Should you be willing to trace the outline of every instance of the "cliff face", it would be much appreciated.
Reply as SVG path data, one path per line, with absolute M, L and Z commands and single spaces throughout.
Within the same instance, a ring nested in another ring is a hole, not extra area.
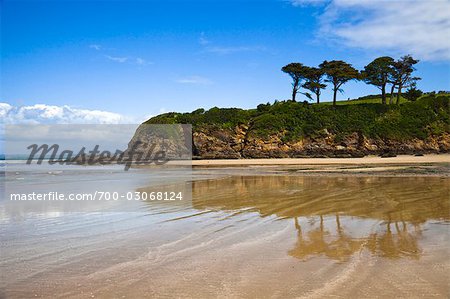
M 284 158 L 307 157 L 361 157 L 367 155 L 423 154 L 436 153 L 450 153 L 450 134 L 446 132 L 438 136 L 432 136 L 425 140 L 413 139 L 404 141 L 367 138 L 363 134 L 355 132 L 343 138 L 340 138 L 324 129 L 318 138 L 307 137 L 295 142 L 283 142 L 283 133 L 271 135 L 264 138 L 258 137 L 245 125 L 240 125 L 232 129 L 203 128 L 194 131 L 191 136 L 190 126 L 188 130 L 180 126 L 175 130 L 176 134 L 169 136 L 163 136 L 155 130 L 155 126 L 142 125 L 138 129 L 129 144 L 127 154 L 134 146 L 136 151 L 147 152 L 150 146 L 157 146 L 152 149 L 153 153 L 163 150 L 169 159 L 190 159 L 191 155 L 190 150 L 192 140 L 192 157 L 199 159 L 229 159 L 252 158 Z
M 361 133 L 353 133 L 344 138 L 338 138 L 325 129 L 321 132 L 320 137 L 314 138 L 308 137 L 296 142 L 283 142 L 281 133 L 263 138 L 254 137 L 248 126 L 241 125 L 231 129 L 201 129 L 193 133 L 193 156 L 202 159 L 228 159 L 251 158 L 327 157 L 361 157 L 367 155 L 415 154 L 438 153 L 450 153 L 450 134 L 444 133 L 439 136 L 434 136 L 425 140 L 415 139 L 405 141 L 374 139 L 367 138 Z
M 398 105 L 386 105 L 371 103 L 346 104 L 334 107 L 328 105 L 301 103 L 286 101 L 258 105 L 256 109 L 220 108 L 215 107 L 208 110 L 198 109 L 190 113 L 179 113 L 173 112 L 162 114 L 147 120 L 144 124 L 192 124 L 193 134 L 185 137 L 192 140 L 192 152 L 194 157 L 206 159 L 272 158 L 297 157 L 358 157 L 368 155 L 422 154 L 431 153 L 446 153 L 450 151 L 450 94 L 439 95 L 429 94 L 414 102 L 409 102 Z
M 192 157 L 192 130 L 190 125 L 183 125 L 179 124 L 165 125 L 151 124 L 153 125 L 141 124 L 137 129 L 134 135 L 128 144 L 128 146 L 124 153 L 126 157 L 132 157 L 133 160 L 139 160 L 143 162 L 149 162 L 155 159 L 182 160 L 190 160 Z

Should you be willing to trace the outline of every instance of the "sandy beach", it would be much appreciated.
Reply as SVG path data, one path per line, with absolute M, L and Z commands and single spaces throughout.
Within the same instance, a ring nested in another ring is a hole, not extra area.
M 396 157 L 384 158 L 377 156 L 370 156 L 359 158 L 297 158 L 275 159 L 253 159 L 217 160 L 192 160 L 192 166 L 225 166 L 248 165 L 320 165 L 343 164 L 349 164 L 354 165 L 359 164 L 363 165 L 378 164 L 414 164 L 437 163 L 450 163 L 450 154 L 440 154 L 438 155 L 426 155 L 422 156 L 402 155 Z
M 112 192 L 150 194 L 156 191 L 184 190 L 183 201 L 119 201 L 110 207 L 111 213 L 95 212 L 79 213 L 97 207 L 96 202 L 86 202 L 69 210 L 62 206 L 38 204 L 37 208 L 24 201 L 19 207 L 3 198 L 0 202 L 0 234 L 2 238 L 2 260 L 0 264 L 0 298 L 56 298 L 113 298 L 176 297 L 209 298 L 355 298 L 393 297 L 400 298 L 432 297 L 446 298 L 449 290 L 448 227 L 448 154 L 422 157 L 402 156 L 394 158 L 328 159 L 236 160 L 192 161 L 195 167 L 146 168 L 123 170 L 120 165 L 83 167 L 66 166 L 56 169 L 40 166 L 10 165 L 6 179 L 9 192 L 76 192 L 89 193 L 95 190 Z
M 447 298 L 449 293 L 448 276 L 450 266 L 448 257 L 449 225 L 448 177 L 428 176 L 393 177 L 357 175 L 345 176 L 339 175 L 309 176 L 297 172 L 308 167 L 293 165 L 276 166 L 195 167 L 181 180 L 176 168 L 157 171 L 153 169 L 130 169 L 127 173 L 119 167 L 79 167 L 76 171 L 48 172 L 35 167 L 35 171 L 25 173 L 22 167 L 7 177 L 9 188 L 36 192 L 38 180 L 45 179 L 39 190 L 77 190 L 81 192 L 91 192 L 90 180 L 97 190 L 149 193 L 160 190 L 162 186 L 150 183 L 158 178 L 191 191 L 191 196 L 178 201 L 119 201 L 114 213 L 71 213 L 61 209 L 13 209 L 6 201 L 0 202 L 0 234 L 2 238 L 2 258 L 0 265 L 0 298 L 281 298 Z M 330 168 L 330 165 L 314 165 L 318 169 Z M 347 165 L 347 169 L 362 168 L 358 165 Z M 80 177 L 86 178 L 80 185 Z
M 240 171 L 242 175 L 254 173 L 256 171 L 262 176 L 264 173 L 275 174 L 273 173 L 299 175 L 330 175 L 334 176 L 339 175 L 350 175 L 354 176 L 369 175 L 394 176 L 449 176 L 450 154 L 435 154 L 423 156 L 401 155 L 396 157 L 384 158 L 377 156 L 369 156 L 361 158 L 297 158 L 275 159 L 230 159 L 179 161 L 169 161 L 168 166 L 191 166 L 196 169 L 213 169 L 231 171 L 235 173 Z

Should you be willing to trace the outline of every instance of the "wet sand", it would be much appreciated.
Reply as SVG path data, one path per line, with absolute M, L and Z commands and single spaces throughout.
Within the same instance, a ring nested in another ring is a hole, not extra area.
M 442 154 L 440 155 L 414 156 L 406 155 L 389 158 L 383 158 L 376 156 L 371 156 L 360 158 L 311 158 L 289 159 L 248 159 L 226 160 L 196 160 L 192 161 L 192 167 L 196 169 L 212 169 L 216 168 L 229 169 L 241 169 L 242 173 L 246 173 L 248 169 L 259 169 L 264 172 L 289 174 L 309 176 L 359 176 L 363 175 L 380 176 L 450 176 L 450 154 Z M 184 164 L 187 162 L 171 161 L 170 164 L 175 165 Z
M 193 168 L 191 179 L 185 182 L 192 191 L 192 199 L 173 202 L 135 202 L 123 213 L 52 213 L 21 215 L 3 215 L 1 225 L 1 294 L 8 298 L 40 297 L 97 298 L 392 298 L 448 298 L 450 290 L 450 223 L 449 178 L 445 176 L 431 176 L 387 177 L 359 175 L 345 176 L 306 176 L 289 167 L 205 168 Z M 135 190 L 151 192 L 159 187 L 143 185 Z

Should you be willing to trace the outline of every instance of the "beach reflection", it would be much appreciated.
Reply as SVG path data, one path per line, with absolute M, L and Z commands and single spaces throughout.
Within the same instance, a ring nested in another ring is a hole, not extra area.
M 448 179 L 425 177 L 400 178 L 378 177 L 309 177 L 287 176 L 233 176 L 221 179 L 192 182 L 193 199 L 192 204 L 194 208 L 201 210 L 221 210 L 230 212 L 234 215 L 247 212 L 258 212 L 261 217 L 274 216 L 280 220 L 292 219 L 297 239 L 294 247 L 287 252 L 291 256 L 303 260 L 315 256 L 322 256 L 339 261 L 345 261 L 354 254 L 366 249 L 373 255 L 389 258 L 408 258 L 419 259 L 422 252 L 419 242 L 423 234 L 422 226 L 428 221 L 448 222 L 450 209 L 448 197 Z
M 407 222 L 402 222 L 402 228 L 400 228 L 398 222 L 394 222 L 395 232 L 392 231 L 390 222 L 386 222 L 386 230 L 381 232 L 368 233 L 367 237 L 359 238 L 352 237 L 352 235 L 345 232 L 345 229 L 341 226 L 340 215 L 335 215 L 335 232 L 326 229 L 323 224 L 323 216 L 320 216 L 320 223 L 319 227 L 303 232 L 301 227 L 298 223 L 297 217 L 295 220 L 295 226 L 298 232 L 297 237 L 298 239 L 295 248 L 289 251 L 289 255 L 301 259 L 316 255 L 324 255 L 331 259 L 343 261 L 347 260 L 352 255 L 366 248 L 373 254 L 385 257 L 392 258 L 409 257 L 419 259 L 422 251 L 418 244 L 418 240 L 421 236 L 421 229 L 420 225 L 414 226 L 412 232 L 409 231 Z

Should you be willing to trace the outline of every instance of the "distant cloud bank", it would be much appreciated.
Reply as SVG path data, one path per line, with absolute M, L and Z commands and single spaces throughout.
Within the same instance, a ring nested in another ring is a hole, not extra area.
M 110 124 L 133 123 L 133 119 L 124 116 L 120 114 L 106 111 L 74 108 L 66 105 L 62 106 L 39 104 L 28 106 L 13 106 L 7 103 L 0 103 L 0 118 L 4 124 Z
M 343 44 L 347 46 L 371 50 L 388 50 L 406 54 L 409 53 L 420 59 L 432 61 L 441 60 L 450 61 L 450 0 L 432 0 L 428 1 L 418 0 L 308 0 L 291 0 L 292 5 L 300 7 L 308 5 L 323 6 L 323 11 L 319 17 L 320 27 L 318 33 L 320 38 L 330 39 Z

